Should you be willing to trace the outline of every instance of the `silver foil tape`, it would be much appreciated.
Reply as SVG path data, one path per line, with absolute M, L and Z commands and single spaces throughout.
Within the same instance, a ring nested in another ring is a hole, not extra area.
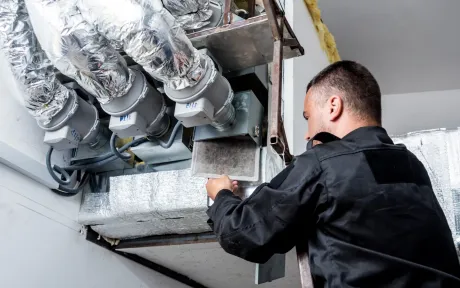
M 87 225 L 91 225 L 95 231 L 104 236 L 122 239 L 152 235 L 183 233 L 197 233 L 211 230 L 206 223 L 207 197 L 205 189 L 206 178 L 191 177 L 190 169 L 180 170 L 111 177 L 110 182 L 110 191 L 105 193 L 92 193 L 88 190 L 84 195 L 79 215 L 79 223 Z
M 65 87 L 55 78 L 54 67 L 40 46 L 34 34 L 24 0 L 4 0 L 0 2 L 0 42 L 1 48 L 5 54 L 14 75 L 24 91 L 25 104 L 30 113 L 39 121 L 47 125 L 55 115 L 61 111 L 68 98 L 70 93 L 76 93 L 72 90 L 69 90 Z
M 130 222 L 123 222 L 114 224 L 96 225 L 90 227 L 99 234 L 114 239 L 130 239 L 150 236 L 155 235 L 182 234 L 197 233 L 212 231 L 207 223 L 208 217 L 204 210 L 200 213 L 195 213 L 195 215 L 189 214 L 185 217 L 180 219 L 178 218 L 164 219 L 160 220 L 154 219 L 148 221 Z
M 405 134 L 407 135 L 393 137 L 394 142 L 404 144 L 422 162 L 426 169 L 431 180 L 432 186 L 439 203 L 443 210 L 447 220 L 458 250 L 460 247 L 460 130 L 452 130 L 438 129 Z
M 144 5 L 133 0 L 78 0 L 78 6 L 84 18 L 109 40 L 121 44 L 125 52 L 129 55 L 152 76 L 171 88 L 178 90 L 195 85 L 202 77 L 205 67 L 201 63 L 201 57 L 199 53 L 192 45 L 185 32 L 175 20 L 173 16 L 160 5 Z
M 110 44 L 108 40 L 97 32 L 89 23 L 85 21 L 76 6 L 76 0 L 25 0 L 35 33 L 44 50 L 57 69 L 80 84 L 85 90 L 94 96 L 102 104 L 107 104 L 114 98 L 124 96 L 130 90 L 135 74 L 128 68 L 124 59 Z

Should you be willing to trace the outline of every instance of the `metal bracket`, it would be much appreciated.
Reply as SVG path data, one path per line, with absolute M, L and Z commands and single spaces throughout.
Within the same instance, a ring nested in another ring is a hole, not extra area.
M 255 284 L 259 285 L 279 279 L 285 277 L 285 262 L 286 254 L 274 254 L 265 264 L 256 264 Z
M 259 147 L 262 143 L 260 135 L 256 135 L 256 131 L 259 130 L 262 125 L 264 110 L 260 102 L 252 91 L 243 91 L 235 94 L 232 104 L 234 105 L 236 113 L 236 120 L 234 125 L 230 128 L 221 132 L 209 125 L 205 125 L 196 127 L 195 130 L 194 140 L 195 142 L 213 139 L 231 137 L 250 136 Z
M 224 72 L 241 70 L 247 68 L 270 63 L 273 57 L 273 42 L 284 37 L 291 39 L 297 39 L 289 25 L 279 9 L 272 13 L 275 17 L 280 17 L 279 21 L 283 23 L 282 27 L 279 23 L 275 23 L 269 17 L 269 9 L 266 9 L 267 14 L 253 17 L 246 20 L 234 22 L 224 22 L 224 26 L 207 29 L 188 34 L 193 45 L 198 49 L 206 47 L 215 57 L 217 61 L 224 68 Z M 286 59 L 303 55 L 304 51 L 300 44 L 294 40 L 290 40 L 283 51 L 283 58 Z M 276 37 L 271 33 L 276 30 Z M 230 5 L 228 0 L 225 5 Z M 228 20 L 230 16 L 226 13 Z
M 290 28 L 286 28 L 292 31 L 285 18 L 280 11 L 279 6 L 271 0 L 263 0 L 266 10 L 267 16 L 270 22 L 270 26 L 272 30 L 273 38 L 275 39 L 273 53 L 273 62 L 271 78 L 272 82 L 271 108 L 269 133 L 268 138 L 270 144 L 278 154 L 283 155 L 286 164 L 288 164 L 293 160 L 293 156 L 290 153 L 281 115 L 282 81 L 283 47 L 286 45 L 298 45 L 300 48 L 300 44 L 296 44 L 294 40 L 290 39 L 287 44 L 284 41 L 284 32 L 283 34 L 285 24 Z

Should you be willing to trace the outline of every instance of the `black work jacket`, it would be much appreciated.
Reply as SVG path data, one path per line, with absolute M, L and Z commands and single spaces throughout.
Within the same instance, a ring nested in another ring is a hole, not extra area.
M 275 253 L 285 253 L 297 245 L 307 244 L 311 273 L 315 287 L 460 287 L 460 267 L 450 229 L 433 191 L 428 174 L 421 162 L 402 145 L 395 145 L 382 127 L 362 127 L 350 133 L 342 139 L 317 145 L 300 156 L 270 183 L 260 186 L 249 198 L 242 200 L 227 190 L 220 191 L 208 212 L 213 228 L 223 249 L 229 253 L 253 262 L 264 263 Z

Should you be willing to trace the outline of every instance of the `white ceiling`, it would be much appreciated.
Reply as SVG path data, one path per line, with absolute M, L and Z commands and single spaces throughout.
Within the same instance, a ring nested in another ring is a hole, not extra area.
M 343 59 L 355 60 L 368 67 L 380 83 L 383 94 L 391 94 L 426 91 L 460 89 L 460 1 L 456 0 L 388 0 L 384 1 L 354 0 L 318 0 L 323 20 L 335 37 L 340 54 Z

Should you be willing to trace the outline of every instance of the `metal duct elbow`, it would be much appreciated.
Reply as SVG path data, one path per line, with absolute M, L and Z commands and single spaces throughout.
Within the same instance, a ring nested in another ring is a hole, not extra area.
M 49 123 L 63 108 L 71 94 L 75 92 L 66 88 L 55 78 L 54 67 L 47 57 L 45 53 L 41 48 L 34 34 L 29 20 L 29 16 L 23 0 L 3 0 L 0 4 L 0 44 L 15 77 L 25 91 L 24 95 L 26 107 L 33 116 L 40 122 L 45 125 Z
M 88 92 L 95 96 L 101 104 L 107 104 L 115 98 L 121 97 L 127 94 L 133 82 L 134 74 L 127 66 L 125 61 L 122 57 L 110 44 L 108 40 L 97 32 L 82 16 L 76 5 L 76 0 L 25 0 L 35 32 L 39 41 L 49 58 L 62 73 L 75 80 Z
M 124 51 L 138 63 L 151 75 L 160 81 L 164 82 L 166 86 L 176 90 L 194 86 L 201 78 L 204 73 L 205 67 L 199 53 L 192 45 L 185 32 L 175 20 L 169 12 L 161 8 L 157 10 L 151 5 L 147 5 L 131 0 L 78 0 L 78 6 L 84 18 L 95 27 L 102 34 L 111 41 L 122 44 Z
M 209 8 L 209 0 L 139 0 L 147 4 L 156 5 L 156 2 L 160 1 L 164 6 L 174 17 L 184 30 L 188 30 L 199 29 L 211 23 L 208 21 L 212 16 L 213 12 Z

